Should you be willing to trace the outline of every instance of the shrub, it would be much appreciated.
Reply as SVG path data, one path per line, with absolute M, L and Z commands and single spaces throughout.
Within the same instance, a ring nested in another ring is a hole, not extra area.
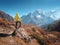
M 35 28 L 32 28 L 32 31 L 35 32 L 36 32 Z

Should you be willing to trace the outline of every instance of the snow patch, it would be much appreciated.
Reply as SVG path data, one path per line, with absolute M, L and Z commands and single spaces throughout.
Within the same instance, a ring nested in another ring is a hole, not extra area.
M 42 18 L 41 15 L 37 15 L 36 17 L 38 18 Z

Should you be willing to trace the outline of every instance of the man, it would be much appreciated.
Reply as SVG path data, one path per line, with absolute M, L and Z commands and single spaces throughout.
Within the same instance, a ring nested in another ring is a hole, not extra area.
M 14 16 L 15 25 L 15 29 L 13 33 L 10 35 L 15 36 L 16 34 L 16 30 L 20 28 L 21 26 L 21 20 L 18 13 L 17 12 L 15 18 Z
M 21 28 L 21 20 L 18 13 L 16 13 L 16 17 L 15 15 L 14 20 L 16 24 L 15 28 L 18 29 L 20 26 Z

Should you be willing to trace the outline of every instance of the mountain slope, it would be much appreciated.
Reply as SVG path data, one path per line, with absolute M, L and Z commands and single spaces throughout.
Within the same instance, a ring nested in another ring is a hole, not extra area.
M 0 10 L 0 17 L 10 21 L 13 21 L 13 17 L 8 14 L 7 14 L 4 12 Z
M 60 32 L 60 20 L 57 20 L 55 21 L 51 24 L 49 25 L 47 29 L 51 31 L 56 31 Z
M 60 32 L 58 32 L 56 31 L 55 33 L 54 31 L 52 33 L 41 29 L 40 27 L 37 27 L 35 25 L 32 25 L 32 24 L 31 25 L 30 24 L 29 25 L 25 25 L 23 24 L 21 25 L 21 27 L 15 31 L 19 31 L 15 33 L 16 35 L 8 34 L 10 32 L 15 30 L 15 23 L 14 23 L 13 26 L 11 22 L 9 22 L 8 20 L 5 20 L 6 19 L 0 18 L 0 45 L 46 45 L 47 44 L 47 45 L 60 45 L 59 41 L 60 42 L 59 38 L 60 39 Z M 23 36 L 26 36 L 26 38 L 25 38 L 22 36 L 22 38 L 19 36 L 24 34 L 28 34 Z M 28 35 L 30 38 L 27 37 Z M 22 30 L 19 30 L 19 29 L 22 29 Z M 25 32 L 25 33 L 22 33 L 22 32 Z M 25 40 L 28 40 L 28 41 L 25 41 Z M 2 34 L 1 32 L 3 32 Z M 28 39 L 30 39 L 29 41 Z M 21 31 L 23 31 L 21 32 Z M 19 32 L 19 34 L 18 33 Z M 20 32 L 21 32 L 21 33 Z M 21 33 L 22 33 L 22 34 Z M 27 39 L 26 38 L 27 38 Z

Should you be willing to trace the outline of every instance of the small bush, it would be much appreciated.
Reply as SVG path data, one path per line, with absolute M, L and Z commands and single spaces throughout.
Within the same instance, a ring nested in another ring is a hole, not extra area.
M 36 32 L 35 28 L 32 28 L 32 31 L 35 32 Z

